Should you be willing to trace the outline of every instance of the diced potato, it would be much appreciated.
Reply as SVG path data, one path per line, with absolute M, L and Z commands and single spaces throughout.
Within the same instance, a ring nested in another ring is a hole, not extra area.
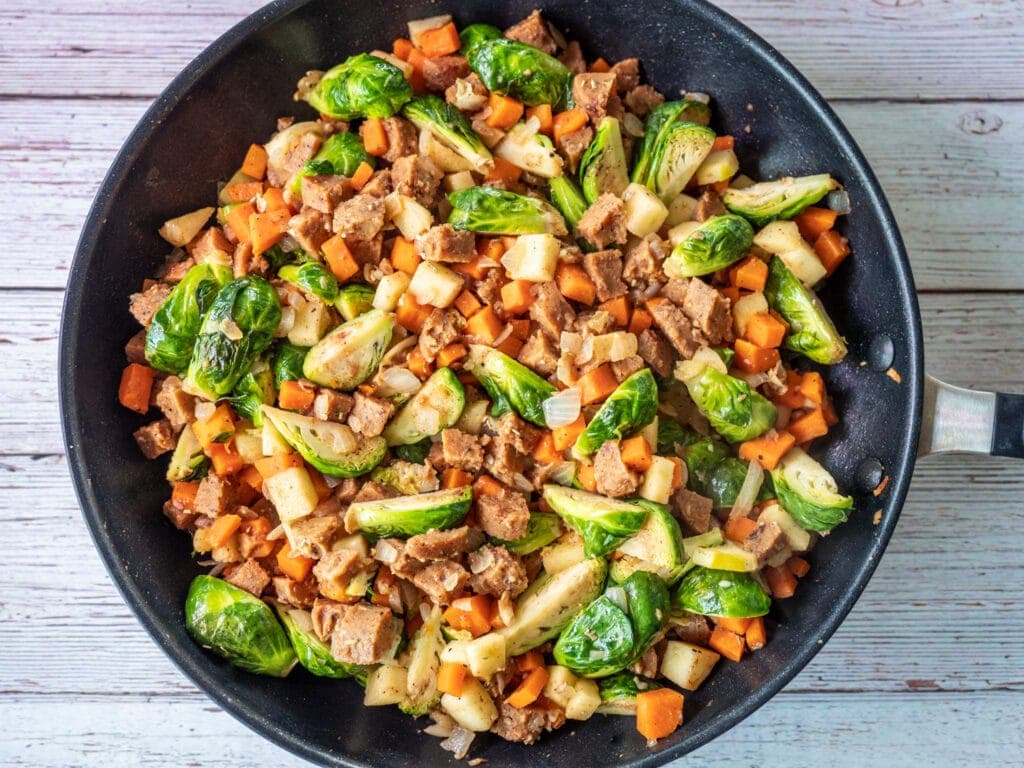
M 684 193 L 677 196 L 668 207 L 668 214 L 665 223 L 668 227 L 672 228 L 681 223 L 694 220 L 699 202 L 696 198 Z
M 559 665 L 551 665 L 547 667 L 548 680 L 543 691 L 543 695 L 559 706 L 565 708 L 576 692 L 576 684 L 578 679 L 574 673 L 567 668 Z
M 370 549 L 366 538 L 361 533 L 355 533 L 335 540 L 331 545 L 331 551 L 351 550 L 356 552 L 366 559 L 370 556 Z
M 306 517 L 311 514 L 320 502 L 314 485 L 306 469 L 300 466 L 290 467 L 265 479 L 263 484 L 266 496 L 274 505 L 282 522 L 289 523 Z
M 262 452 L 264 456 L 271 456 L 278 453 L 287 453 L 292 451 L 290 444 L 288 444 L 273 425 L 265 419 L 261 434 L 262 440 Z
M 497 719 L 498 713 L 493 701 L 483 685 L 475 678 L 467 678 L 462 692 L 458 697 L 446 692 L 441 699 L 441 706 L 461 727 L 474 732 L 487 732 Z
M 688 643 L 673 640 L 668 641 L 660 669 L 662 675 L 672 682 L 685 690 L 694 691 L 704 682 L 721 656 L 712 650 Z
M 183 247 L 194 239 L 199 233 L 216 209 L 212 207 L 205 207 L 189 213 L 166 221 L 159 231 L 160 236 L 173 245 L 179 247 Z
M 658 231 L 669 215 L 669 210 L 656 194 L 645 186 L 637 183 L 632 183 L 627 186 L 622 195 L 626 213 L 626 227 L 629 232 L 639 237 L 643 237 L 647 235 Z
M 489 407 L 489 401 L 485 399 L 481 399 L 467 403 L 455 427 L 460 430 L 475 435 L 480 435 Z
M 452 663 L 467 664 L 467 649 L 470 641 L 464 640 L 452 640 L 446 644 L 439 654 L 441 663 Z
M 638 344 L 637 338 L 634 334 L 623 331 L 616 331 L 611 333 L 594 336 L 589 336 L 584 340 L 579 358 L 580 362 L 593 362 L 620 361 L 637 354 Z
M 385 311 L 391 311 L 395 309 L 401 296 L 409 287 L 411 279 L 406 272 L 396 271 L 381 278 L 377 286 L 372 303 L 372 307 Z
M 367 677 L 363 702 L 365 706 L 378 706 L 395 705 L 401 703 L 405 698 L 407 683 L 407 669 L 401 666 L 385 664 L 370 671 Z
M 542 549 L 541 556 L 545 573 L 555 574 L 585 560 L 583 541 L 578 536 L 571 536 L 559 541 Z
M 670 459 L 659 456 L 653 456 L 651 465 L 644 473 L 639 493 L 642 498 L 662 504 L 668 503 L 672 493 L 672 481 L 675 470 L 675 464 Z
M 654 451 L 658 444 L 658 437 L 659 419 L 656 414 L 652 421 L 646 426 L 640 430 L 639 434 L 644 437 L 648 444 Z
M 769 313 L 769 307 L 763 292 L 757 291 L 740 298 L 732 307 L 733 324 L 736 335 L 740 337 L 744 336 L 748 320 L 755 315 Z
M 701 185 L 714 184 L 731 179 L 739 171 L 739 161 L 733 149 L 714 150 L 709 154 L 696 172 L 696 184 Z
M 263 440 L 262 429 L 253 427 L 245 429 L 236 429 L 234 436 L 234 446 L 236 451 L 246 464 L 252 464 L 257 460 L 263 458 Z
M 700 226 L 700 222 L 694 221 L 684 221 L 670 228 L 668 235 L 668 239 L 673 247 L 677 245 L 684 240 L 695 230 Z
M 477 186 L 476 181 L 469 170 L 463 170 L 453 173 L 447 174 L 444 179 L 444 186 L 447 191 L 452 192 Z
M 738 572 L 752 572 L 758 570 L 760 566 L 754 554 L 732 543 L 726 543 L 716 547 L 699 547 L 694 550 L 691 557 L 692 561 L 697 565 L 708 568 Z
M 511 279 L 538 282 L 551 282 L 554 278 L 561 246 L 556 237 L 549 233 L 520 235 L 515 244 L 503 255 L 501 260 Z
M 413 240 L 419 235 L 424 233 L 433 225 L 433 217 L 431 212 L 412 198 L 395 193 L 386 196 L 384 200 L 386 215 L 400 231 L 403 237 L 408 240 Z
M 409 284 L 408 291 L 418 303 L 443 308 L 450 306 L 462 290 L 463 286 L 463 278 L 449 268 L 435 262 L 423 261 L 417 267 Z
M 752 178 L 744 174 L 739 174 L 734 178 L 730 184 L 730 188 L 739 190 L 748 188 L 752 186 L 756 183 Z
M 407 21 L 407 26 L 410 40 L 415 42 L 416 38 L 424 32 L 442 27 L 446 25 L 452 21 L 452 17 L 449 13 L 425 18 Z
M 799 526 L 789 513 L 778 504 L 771 504 L 763 509 L 758 519 L 775 522 L 782 531 L 786 538 L 790 549 L 796 552 L 806 551 L 810 546 L 811 538 L 809 532 Z
M 506 642 L 504 636 L 491 632 L 469 642 L 465 650 L 466 663 L 473 677 L 484 679 L 505 668 L 506 660 Z
M 598 686 L 595 681 L 587 679 L 577 679 L 573 694 L 565 705 L 566 718 L 576 720 L 586 720 L 590 718 L 601 704 L 601 699 Z
M 755 235 L 753 243 L 768 252 L 777 255 L 805 286 L 811 287 L 821 280 L 827 272 L 811 246 L 803 239 L 795 222 L 791 221 L 776 221 L 768 224 Z
M 309 347 L 314 345 L 326 334 L 331 322 L 331 317 L 326 304 L 318 299 L 307 296 L 303 302 L 294 307 L 294 323 L 288 334 L 289 342 L 296 345 Z

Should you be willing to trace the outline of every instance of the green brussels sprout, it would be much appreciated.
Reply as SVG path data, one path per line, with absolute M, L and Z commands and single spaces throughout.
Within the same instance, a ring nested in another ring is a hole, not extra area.
M 338 175 L 351 177 L 363 162 L 375 167 L 375 158 L 366 152 L 362 139 L 357 133 L 345 131 L 333 134 L 326 139 L 317 154 L 302 167 L 289 182 L 289 190 L 297 198 L 301 198 L 302 180 L 305 176 L 317 175 Z
M 669 618 L 671 605 L 669 593 L 664 580 L 657 574 L 644 570 L 638 570 L 628 577 L 621 585 L 621 589 L 625 592 L 627 607 L 634 631 L 635 646 L 634 657 L 630 663 L 638 658 L 658 639 Z
M 380 58 L 363 53 L 351 57 L 324 73 L 318 78 L 305 78 L 300 82 L 297 97 L 306 101 L 319 112 L 340 120 L 350 120 L 369 117 L 380 118 L 391 117 L 407 102 L 413 97 L 412 89 L 399 68 Z
M 559 637 L 553 649 L 555 662 L 584 677 L 603 677 L 622 670 L 634 660 L 636 641 L 633 626 L 627 613 L 607 596 L 601 596 L 574 617 Z
M 485 41 L 504 38 L 502 31 L 493 25 L 480 23 L 467 26 L 459 34 L 461 44 L 460 51 L 461 55 L 468 58 L 470 52 L 474 49 L 481 43 Z
M 596 711 L 600 714 L 630 716 L 636 716 L 636 698 L 639 693 L 664 687 L 657 682 L 629 672 L 621 672 L 610 677 L 601 679 L 598 683 L 598 687 L 602 702 Z
M 429 132 L 440 142 L 471 163 L 478 172 L 485 173 L 493 167 L 493 156 L 462 112 L 457 107 L 434 95 L 423 95 L 414 97 L 402 110 L 402 114 L 421 130 Z
M 300 264 L 291 264 L 283 266 L 278 270 L 278 277 L 296 286 L 329 304 L 333 303 L 337 299 L 339 290 L 337 280 L 333 274 L 320 261 L 308 261 Z
M 557 59 L 527 44 L 506 38 L 488 38 L 474 33 L 474 43 L 465 53 L 472 69 L 480 78 L 488 90 L 505 93 L 529 106 L 549 104 L 556 110 L 568 104 L 573 76 L 571 71 Z
M 350 321 L 363 314 L 373 309 L 373 301 L 375 294 L 374 288 L 368 285 L 355 283 L 339 287 L 338 296 L 335 302 L 335 307 L 345 321 Z
M 562 533 L 559 517 L 554 514 L 538 512 L 531 512 L 526 533 L 518 539 L 509 541 L 491 538 L 492 543 L 506 547 L 511 552 L 520 556 L 532 553 L 554 542 Z
M 721 509 L 727 509 L 733 506 L 746 477 L 749 463 L 733 457 L 729 457 L 717 464 L 707 476 L 700 493 L 712 499 L 716 508 Z M 756 498 L 757 504 L 776 497 L 769 476 L 765 474 L 765 479 L 762 483 Z
M 619 120 L 613 117 L 604 117 L 598 125 L 594 138 L 580 160 L 579 173 L 583 193 L 588 203 L 593 204 L 601 194 L 609 193 L 620 197 L 629 182 L 628 173 Z
M 664 264 L 665 273 L 674 278 L 681 278 L 707 275 L 729 266 L 743 257 L 751 249 L 754 234 L 750 224 L 740 216 L 729 214 L 713 217 L 703 222 L 674 247 Z
M 425 438 L 417 442 L 407 445 L 399 445 L 394 447 L 393 450 L 397 458 L 411 463 L 420 464 L 424 463 L 432 447 L 432 442 L 429 438 Z
M 684 577 L 673 596 L 673 606 L 691 613 L 714 617 L 737 618 L 751 618 L 764 615 L 770 610 L 771 600 L 757 581 L 748 573 L 696 567 Z
M 625 581 L 634 570 L 650 570 L 669 584 L 675 583 L 682 575 L 686 560 L 682 534 L 679 524 L 666 505 L 641 499 L 633 502 L 647 511 L 647 518 L 636 534 L 622 542 L 616 550 L 631 559 L 623 558 L 615 563 L 628 563 L 620 572 L 612 572 L 617 581 Z
M 340 662 L 333 658 L 329 646 L 316 636 L 309 612 L 277 603 L 275 607 L 279 618 L 284 626 L 299 663 L 313 675 L 338 679 L 353 677 L 363 686 L 371 667 Z
M 703 494 L 716 467 L 730 457 L 730 452 L 728 447 L 722 440 L 711 437 L 702 437 L 683 447 L 680 455 L 687 467 L 688 473 L 688 484 L 692 490 Z
M 308 255 L 300 248 L 296 248 L 292 250 L 285 250 L 281 243 L 279 243 L 265 250 L 262 254 L 262 258 L 267 262 L 270 271 L 276 273 L 282 266 L 301 261 L 309 260 Z
M 321 473 L 336 477 L 354 477 L 364 474 L 380 463 L 386 451 L 386 443 L 381 436 L 357 441 L 352 432 L 345 426 L 335 422 L 322 420 L 264 405 L 260 407 L 264 416 L 288 444 Z M 340 450 L 347 445 L 354 446 L 349 450 Z
M 790 326 L 783 347 L 801 354 L 816 362 L 827 365 L 841 362 L 847 354 L 847 348 L 824 307 L 814 292 L 802 284 L 778 256 L 773 256 L 769 263 L 769 273 L 765 291 L 765 296 L 771 308 L 778 312 Z
M 283 381 L 296 381 L 303 378 L 303 363 L 310 347 L 295 345 L 285 342 L 280 342 L 277 347 L 273 363 L 274 384 L 279 389 Z
M 549 484 L 543 487 L 543 496 L 548 505 L 571 527 L 580 534 L 584 542 L 584 551 L 587 557 L 603 557 L 641 529 L 648 515 L 648 508 L 639 505 L 572 488 Z
M 828 173 L 796 178 L 788 177 L 773 181 L 757 183 L 743 189 L 728 189 L 721 199 L 729 210 L 742 216 L 756 226 L 761 227 L 776 219 L 792 219 L 806 208 L 822 199 L 827 194 L 838 187 L 837 183 Z
M 395 323 L 393 315 L 375 309 L 344 323 L 331 331 L 308 351 L 303 363 L 304 377 L 318 384 L 335 389 L 350 391 L 368 379 L 377 369 L 391 341 Z
M 154 315 L 146 333 L 145 346 L 145 356 L 151 366 L 164 372 L 182 375 L 187 369 L 192 356 L 196 339 L 202 326 L 203 317 L 221 288 L 231 281 L 232 273 L 231 268 L 205 263 L 191 267 L 182 280 L 171 292 Z
M 455 229 L 468 230 L 484 234 L 500 234 L 511 235 L 548 233 L 563 237 L 568 231 L 561 215 L 551 204 L 539 199 L 487 186 L 476 186 L 450 193 L 448 199 L 452 207 L 448 221 Z
M 711 151 L 717 134 L 711 129 L 696 122 L 664 122 L 646 129 L 637 163 L 634 169 L 632 180 L 647 187 L 657 194 L 666 205 L 670 204 L 680 193 Z M 653 130 L 655 137 L 649 147 L 647 141 L 647 132 Z
M 386 466 L 377 466 L 370 475 L 370 480 L 390 487 L 402 495 L 413 495 L 424 491 L 424 485 L 431 483 L 436 483 L 436 472 L 421 463 L 400 461 Z
M 776 407 L 742 380 L 721 372 L 706 364 L 699 374 L 684 382 L 694 403 L 716 431 L 729 442 L 736 443 L 746 441 L 757 437 L 773 427 L 777 417 Z
M 645 368 L 626 378 L 605 401 L 578 437 L 573 450 L 586 456 L 597 451 L 606 441 L 630 436 L 652 422 L 656 415 L 658 404 L 658 389 L 650 369 Z
M 346 522 L 372 540 L 387 537 L 407 538 L 433 529 L 442 530 L 454 527 L 460 524 L 467 514 L 473 498 L 471 486 L 377 500 L 358 502 L 351 504 L 346 515 Z
M 853 506 L 853 498 L 840 494 L 835 480 L 825 468 L 800 448 L 792 448 L 771 473 L 778 500 L 783 509 L 804 529 L 819 532 L 826 532 L 846 520 Z
M 232 664 L 253 673 L 281 677 L 286 676 L 298 660 L 287 637 L 268 605 L 248 592 L 215 577 L 201 575 L 192 580 L 185 603 L 185 621 L 187 630 L 198 643 L 228 660 Z
M 542 403 L 556 392 L 555 387 L 528 368 L 499 350 L 480 345 L 471 345 L 470 353 L 463 367 L 472 373 L 493 400 L 492 413 L 496 418 L 513 410 L 525 420 L 542 427 L 546 426 Z
M 179 437 L 168 467 L 166 478 L 170 482 L 199 480 L 206 477 L 211 463 L 198 439 L 195 435 L 190 425 L 186 424 Z
M 556 209 L 560 212 L 569 228 L 575 231 L 580 220 L 588 207 L 587 201 L 570 176 L 564 174 L 548 180 L 551 200 Z
M 682 100 L 664 103 L 654 108 L 648 115 L 645 122 L 644 133 L 634 153 L 635 160 L 631 180 L 654 189 L 652 171 L 656 148 L 672 126 L 679 122 L 688 122 L 706 126 L 710 123 L 711 113 L 709 106 L 701 102 Z
M 185 380 L 186 391 L 215 400 L 230 393 L 249 370 L 257 357 L 265 351 L 272 341 L 281 319 L 281 307 L 276 291 L 266 280 L 257 276 L 248 276 L 231 281 L 220 290 L 205 314 L 200 332 L 196 339 Z
M 506 639 L 506 656 L 510 657 L 522 654 L 559 635 L 577 613 L 581 611 L 600 595 L 607 576 L 607 562 L 602 558 L 588 558 L 554 574 L 543 574 L 534 580 L 529 587 L 516 601 L 513 623 L 497 632 Z
M 713 348 L 713 350 L 725 364 L 727 368 L 732 366 L 732 363 L 735 357 L 735 350 L 727 347 L 722 348 Z
M 416 716 L 423 716 L 440 703 L 441 694 L 437 688 L 437 679 L 440 666 L 439 654 L 446 644 L 441 629 L 442 612 L 439 606 L 435 605 L 423 623 L 417 630 L 410 642 L 406 692 L 406 697 L 398 706 L 404 713 Z
M 680 448 L 684 448 L 698 441 L 701 436 L 683 427 L 677 422 L 662 416 L 658 420 L 657 447 L 657 453 L 665 455 L 676 454 Z
M 453 370 L 446 366 L 436 370 L 410 400 L 406 402 L 385 428 L 383 435 L 389 446 L 406 445 L 417 443 L 455 425 L 462 413 L 465 403 L 465 390 Z
M 274 374 L 267 362 L 260 360 L 255 363 L 250 370 L 237 384 L 231 396 L 227 400 L 239 415 L 249 420 L 255 426 L 260 427 L 263 423 L 263 417 L 259 406 L 266 404 L 272 404 L 276 398 L 276 391 Z

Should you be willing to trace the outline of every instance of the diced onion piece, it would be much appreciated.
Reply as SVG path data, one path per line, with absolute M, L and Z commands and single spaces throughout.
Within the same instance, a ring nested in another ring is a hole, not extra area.
M 733 304 L 732 311 L 734 330 L 738 337 L 743 337 L 750 318 L 756 315 L 768 313 L 769 307 L 763 292 L 757 291 L 743 296 Z
M 549 233 L 520 235 L 515 244 L 502 256 L 501 261 L 511 279 L 535 282 L 548 282 L 553 281 L 561 247 L 557 238 Z
M 573 332 L 563 331 L 560 336 L 560 348 L 563 353 L 576 355 L 581 352 L 583 339 L 581 334 Z
M 722 359 L 712 348 L 706 346 L 699 349 L 694 355 L 692 360 L 701 362 L 717 370 L 722 373 L 727 373 L 728 371 L 726 364 Z
M 579 356 L 578 362 L 617 362 L 636 355 L 638 348 L 638 340 L 634 334 L 624 331 L 618 331 L 595 336 L 588 336 L 583 342 Z
M 707 156 L 695 174 L 697 185 L 714 184 L 731 179 L 739 170 L 739 161 L 733 149 L 714 150 Z
M 474 112 L 483 108 L 486 104 L 488 100 L 488 95 L 477 93 L 474 89 L 471 81 L 465 78 L 457 78 L 454 84 L 455 91 L 452 102 L 460 111 L 467 112 Z
M 621 122 L 622 128 L 625 133 L 638 139 L 644 135 L 644 126 L 640 118 L 631 112 L 626 112 Z
M 215 209 L 211 207 L 205 207 L 189 213 L 166 221 L 159 231 L 160 236 L 173 245 L 179 247 L 183 247 L 195 238 L 212 215 Z
M 827 207 L 841 215 L 848 215 L 852 209 L 850 197 L 846 190 L 840 189 L 829 193 L 826 199 Z
M 750 461 L 744 481 L 737 495 L 730 513 L 730 517 L 745 517 L 752 509 L 762 485 L 764 477 L 764 470 L 757 461 Z
M 377 286 L 372 303 L 372 307 L 385 311 L 391 311 L 395 309 L 402 294 L 406 293 L 412 278 L 405 272 L 397 271 L 381 278 Z
M 407 368 L 398 366 L 385 369 L 380 375 L 380 379 L 383 385 L 393 392 L 399 394 L 409 394 L 414 393 L 420 388 L 422 383 L 418 377 Z
M 427 231 L 433 225 L 433 216 L 429 210 L 408 196 L 392 193 L 385 197 L 384 201 L 386 214 L 399 230 L 405 239 L 412 240 Z
M 546 424 L 550 429 L 567 426 L 575 422 L 579 417 L 581 410 L 581 394 L 579 389 L 575 387 L 570 387 L 556 393 L 542 402 L 542 407 Z
M 557 465 L 549 474 L 549 479 L 556 484 L 564 486 L 571 486 L 575 480 L 577 472 L 577 463 L 574 461 L 566 461 Z
M 701 92 L 686 92 L 684 95 L 684 99 L 691 101 L 695 101 L 706 105 L 710 104 L 711 98 L 708 94 Z
M 466 757 L 472 743 L 475 738 L 475 733 L 456 725 L 451 731 L 450 736 L 439 744 L 443 750 L 452 752 L 455 759 L 460 760 Z
M 627 596 L 625 590 L 621 587 L 610 587 L 605 592 L 605 596 L 625 612 L 629 612 Z
M 423 261 L 417 267 L 409 284 L 408 291 L 418 303 L 443 308 L 450 306 L 461 292 L 463 285 L 463 278 L 448 268 L 435 262 Z
M 666 220 L 669 214 L 669 210 L 656 194 L 645 186 L 637 183 L 631 183 L 625 189 L 622 194 L 626 215 L 626 230 L 640 238 L 658 231 Z
M 452 17 L 449 13 L 430 17 L 408 21 L 407 26 L 409 34 L 409 39 L 415 43 L 416 39 L 424 32 L 443 27 L 452 21 Z

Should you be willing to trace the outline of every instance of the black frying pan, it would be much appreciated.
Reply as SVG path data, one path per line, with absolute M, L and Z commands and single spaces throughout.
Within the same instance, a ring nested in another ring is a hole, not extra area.
M 267 136 L 277 116 L 306 113 L 290 99 L 296 79 L 308 69 L 325 68 L 351 54 L 383 46 L 402 33 L 407 20 L 451 11 L 461 25 L 480 20 L 507 27 L 541 4 L 549 18 L 582 42 L 590 58 L 640 57 L 648 80 L 668 95 L 687 89 L 712 93 L 717 131 L 734 135 L 744 169 L 757 179 L 829 171 L 845 184 L 854 206 L 841 225 L 855 252 L 829 281 L 822 297 L 850 345 L 848 360 L 826 372 L 843 420 L 820 453 L 843 488 L 855 493 L 857 513 L 813 551 L 811 575 L 794 599 L 777 604 L 770 618 L 771 643 L 744 663 L 721 665 L 700 692 L 687 696 L 685 727 L 648 750 L 630 718 L 598 717 L 545 738 L 532 749 L 483 737 L 473 747 L 491 766 L 606 765 L 651 766 L 682 756 L 735 725 L 783 687 L 813 656 L 850 610 L 880 559 L 907 492 L 921 433 L 925 450 L 969 449 L 1023 456 L 1024 398 L 968 393 L 935 383 L 924 376 L 920 317 L 907 257 L 888 204 L 860 151 L 829 107 L 798 72 L 774 50 L 736 20 L 700 0 L 617 0 L 413 1 L 280 0 L 243 21 L 203 52 L 150 108 L 114 162 L 87 219 L 69 280 L 62 325 L 60 366 L 61 400 L 67 454 L 83 512 L 108 570 L 141 622 L 182 671 L 224 708 L 256 731 L 311 761 L 332 765 L 436 765 L 450 762 L 435 740 L 417 732 L 423 726 L 392 708 L 364 708 L 355 682 L 318 679 L 299 671 L 284 681 L 248 675 L 203 651 L 185 632 L 182 607 L 189 582 L 196 573 L 188 542 L 159 513 L 167 491 L 163 462 L 145 462 L 130 435 L 143 419 L 118 406 L 115 398 L 125 342 L 137 329 L 127 310 L 127 297 L 158 267 L 168 247 L 156 235 L 157 226 L 173 215 L 209 204 L 216 182 L 234 171 L 244 147 Z M 891 480 L 880 498 L 870 493 L 885 472 Z M 890 367 L 902 376 L 900 384 L 885 374 Z M 922 403 L 929 413 L 922 431 Z

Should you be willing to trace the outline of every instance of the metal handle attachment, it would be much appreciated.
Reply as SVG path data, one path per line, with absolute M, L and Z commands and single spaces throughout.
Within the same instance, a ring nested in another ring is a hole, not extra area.
M 922 426 L 917 456 L 949 452 L 970 452 L 1024 458 L 1024 395 L 1006 394 L 969 390 L 944 383 L 930 376 L 925 376 Z

